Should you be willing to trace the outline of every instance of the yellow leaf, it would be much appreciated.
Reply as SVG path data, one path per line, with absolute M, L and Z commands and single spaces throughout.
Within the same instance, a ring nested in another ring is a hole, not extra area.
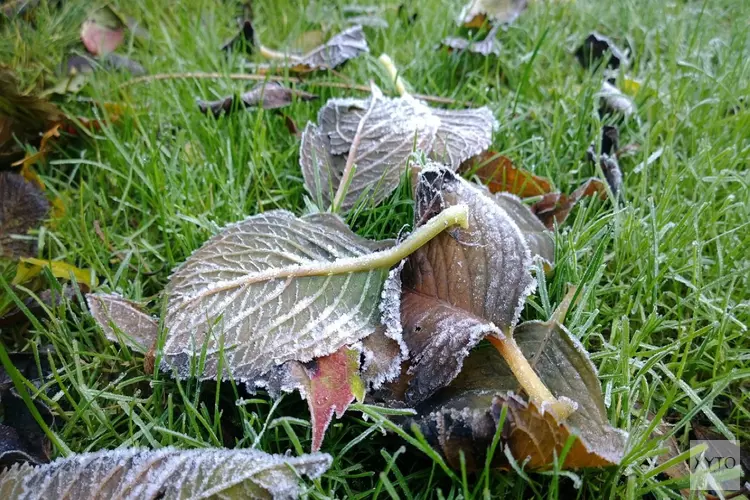
M 39 152 L 31 156 L 30 156 L 23 160 L 23 166 L 20 173 L 24 178 L 27 181 L 38 186 L 43 192 L 46 188 L 43 181 L 32 167 L 33 161 L 27 163 L 26 160 L 42 154 L 43 153 Z
M 52 202 L 52 217 L 56 219 L 62 218 L 66 212 L 66 208 L 62 198 L 56 197 Z
M 632 96 L 636 95 L 639 91 L 642 84 L 637 80 L 629 78 L 625 78 L 623 82 L 623 91 L 627 94 Z
M 31 258 L 20 258 L 15 276 L 12 282 L 13 286 L 26 283 L 40 274 L 45 267 L 49 267 L 53 275 L 59 279 L 70 279 L 71 272 L 76 280 L 79 284 L 87 285 L 90 289 L 97 285 L 97 279 L 91 269 L 81 269 L 67 263 L 60 261 L 54 261 Z

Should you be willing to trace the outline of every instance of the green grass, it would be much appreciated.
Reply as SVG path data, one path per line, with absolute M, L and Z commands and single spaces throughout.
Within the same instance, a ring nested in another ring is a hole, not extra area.
M 679 485 L 654 473 L 658 442 L 651 440 L 647 411 L 667 418 L 683 450 L 693 423 L 747 443 L 750 436 L 750 310 L 750 229 L 750 110 L 740 98 L 750 96 L 750 3 L 739 0 L 653 2 L 537 2 L 500 36 L 503 52 L 496 58 L 449 54 L 434 49 L 441 37 L 454 34 L 459 2 L 421 2 L 414 6 L 420 16 L 413 26 L 404 25 L 394 7 L 387 11 L 388 30 L 365 29 L 372 54 L 353 60 L 336 75 L 322 74 L 312 79 L 379 84 L 387 93 L 393 90 L 376 58 L 384 51 L 391 55 L 414 92 L 451 97 L 492 108 L 501 124 L 492 147 L 568 192 L 597 172 L 583 155 L 601 128 L 595 97 L 602 76 L 582 70 L 571 52 L 594 28 L 633 48 L 635 57 L 629 74 L 643 81 L 637 99 L 638 117 L 620 126 L 621 144 L 640 144 L 637 152 L 620 160 L 626 187 L 622 202 L 590 200 L 577 207 L 557 236 L 557 269 L 527 305 L 524 318 L 547 319 L 569 282 L 583 287 L 583 299 L 568 317 L 567 326 L 586 345 L 599 369 L 612 423 L 631 432 L 628 455 L 620 467 L 576 473 L 583 480 L 580 490 L 563 474 L 490 473 L 474 476 L 448 471 L 416 439 L 380 430 L 397 428 L 374 413 L 366 421 L 354 410 L 330 427 L 322 449 L 336 458 L 330 471 L 306 490 L 312 497 L 453 498 L 464 496 L 579 498 L 679 498 Z M 117 89 L 129 76 L 100 72 L 81 95 L 127 105 L 125 116 L 90 137 L 62 143 L 39 170 L 51 194 L 65 200 L 67 214 L 39 233 L 40 256 L 94 269 L 104 289 L 147 303 L 155 314 L 162 309 L 161 293 L 171 270 L 223 225 L 265 210 L 284 208 L 301 215 L 307 208 L 298 160 L 298 140 L 287 132 L 282 114 L 270 111 L 239 112 L 217 120 L 200 114 L 194 99 L 214 98 L 245 88 L 245 82 L 226 80 L 170 80 Z M 249 398 L 235 384 L 172 380 L 167 373 L 144 375 L 141 356 L 105 341 L 81 305 L 79 296 L 54 309 L 49 320 L 33 324 L 23 340 L 5 331 L 6 348 L 30 350 L 50 344 L 59 392 L 49 395 L 30 386 L 31 395 L 48 403 L 57 414 L 58 455 L 125 446 L 255 446 L 268 452 L 309 451 L 310 437 L 306 405 L 292 394 L 275 404 L 262 394 Z M 115 3 L 149 27 L 151 41 L 131 43 L 125 50 L 152 73 L 195 71 L 240 72 L 241 56 L 227 57 L 217 49 L 235 30 L 236 3 L 198 0 L 167 6 L 152 0 Z M 53 77 L 54 69 L 71 50 L 82 50 L 77 33 L 89 7 L 86 1 L 42 2 L 32 21 L 4 22 L 0 28 L 0 62 L 16 68 L 28 88 Z M 319 28 L 303 11 L 341 29 L 341 16 L 324 1 L 309 7 L 285 0 L 253 3 L 256 29 L 265 44 L 281 47 L 304 31 Z M 348 221 L 360 235 L 375 238 L 392 237 L 412 220 L 408 187 L 402 186 L 385 204 L 352 212 Z M 295 103 L 284 111 L 302 127 L 328 97 L 347 95 L 346 91 L 304 86 L 321 96 L 317 103 Z M 68 112 L 91 117 L 97 111 L 74 96 L 61 101 Z M 664 154 L 652 165 L 635 168 L 660 147 Z

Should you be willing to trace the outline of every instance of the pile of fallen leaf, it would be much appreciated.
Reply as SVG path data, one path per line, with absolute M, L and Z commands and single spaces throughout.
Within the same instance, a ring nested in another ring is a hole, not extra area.
M 330 455 L 318 453 L 334 414 L 341 417 L 354 400 L 415 411 L 398 422 L 407 429 L 418 429 L 452 467 L 526 469 L 603 467 L 618 464 L 625 453 L 627 434 L 610 425 L 597 372 L 580 342 L 564 326 L 566 313 L 579 294 L 573 286 L 550 319 L 518 323 L 527 297 L 535 291 L 538 275 L 555 273 L 555 231 L 584 196 L 615 200 L 623 195 L 617 128 L 606 126 L 599 142 L 584 153 L 601 173 L 568 194 L 490 148 L 497 121 L 490 108 L 448 109 L 432 106 L 408 90 L 389 57 L 380 58 L 399 96 L 388 96 L 374 84 L 357 90 L 370 92 L 367 98 L 331 98 L 299 135 L 299 162 L 312 213 L 301 216 L 280 209 L 255 215 L 221 229 L 172 273 L 164 290 L 165 316 L 160 320 L 148 314 L 145 308 L 98 284 L 92 273 L 61 262 L 36 259 L 39 227 L 50 218 L 52 204 L 31 165 L 43 161 L 53 139 L 74 132 L 71 119 L 43 97 L 22 91 L 9 69 L 0 70 L 0 168 L 0 205 L 0 256 L 14 261 L 16 271 L 11 286 L 47 293 L 48 306 L 73 295 L 72 287 L 41 291 L 41 273 L 71 281 L 85 290 L 89 312 L 109 340 L 143 354 L 145 373 L 161 370 L 178 379 L 229 379 L 244 383 L 249 392 L 266 391 L 272 398 L 296 390 L 308 403 L 312 428 L 312 454 L 294 458 L 241 449 L 181 450 L 126 449 L 75 455 L 48 464 L 53 416 L 46 407 L 28 406 L 39 427 L 23 431 L 13 423 L 11 406 L 32 401 L 18 382 L 24 378 L 39 386 L 45 377 L 22 353 L 1 352 L 7 375 L 0 388 L 6 423 L 0 425 L 1 498 L 66 495 L 75 498 L 112 497 L 291 496 L 298 495 L 297 474 L 319 477 L 331 463 Z M 314 101 L 317 96 L 283 84 L 304 82 L 297 77 L 274 77 L 271 73 L 303 74 L 331 70 L 369 50 L 362 26 L 387 26 L 376 8 L 346 14 L 352 26 L 326 40 L 315 33 L 300 52 L 273 50 L 261 44 L 249 19 L 242 19 L 239 33 L 221 48 L 266 57 L 270 62 L 246 64 L 262 81 L 245 93 L 198 104 L 199 110 L 217 117 L 244 108 L 278 109 L 296 101 Z M 82 26 L 81 39 L 89 55 L 71 55 L 61 80 L 45 94 L 78 92 L 99 68 L 121 68 L 137 76 L 146 73 L 141 65 L 117 52 L 127 35 L 148 39 L 148 33 L 135 22 L 107 7 L 94 11 Z M 383 202 L 402 182 L 411 182 L 414 208 L 413 231 L 394 240 L 374 241 L 357 236 L 341 217 L 350 211 Z M 467 51 L 488 57 L 499 53 L 501 28 L 522 13 L 526 1 L 496 2 L 473 0 L 460 16 L 461 30 L 478 29 L 483 38 L 452 37 L 442 42 L 450 51 Z M 626 67 L 627 55 L 606 38 L 594 32 L 575 54 L 584 67 Z M 598 111 L 625 119 L 635 114 L 634 104 L 605 72 Z M 9 301 L 0 312 L 0 320 L 12 325 L 20 314 Z M 486 454 L 500 444 L 505 453 Z

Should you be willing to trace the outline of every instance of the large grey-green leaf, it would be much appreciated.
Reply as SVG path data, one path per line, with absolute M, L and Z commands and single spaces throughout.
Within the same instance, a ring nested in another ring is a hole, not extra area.
M 515 340 L 542 380 L 556 397 L 574 401 L 578 408 L 565 420 L 557 423 L 552 412 L 545 412 L 515 395 L 522 391 L 519 383 L 498 351 L 489 346 L 476 348 L 465 361 L 461 372 L 448 386 L 417 408 L 419 416 L 416 421 L 432 444 L 438 447 L 457 467 L 459 450 L 463 450 L 469 462 L 483 464 L 483 454 L 493 439 L 500 408 L 504 403 L 510 407 L 502 436 L 517 461 L 522 462 L 529 456 L 529 468 L 538 468 L 550 465 L 555 451 L 559 457 L 569 435 L 578 437 L 565 461 L 565 466 L 572 468 L 605 466 L 619 463 L 624 453 L 627 434 L 610 426 L 604 404 L 597 372 L 580 343 L 562 326 L 554 321 L 545 322 L 533 321 L 521 324 L 514 333 Z
M 158 499 L 193 499 L 210 498 L 239 499 L 296 498 L 301 492 L 297 476 L 304 475 L 313 479 L 323 474 L 331 464 L 331 458 L 328 454 L 318 453 L 296 457 L 268 454 L 257 450 L 243 449 L 208 449 L 180 450 L 172 448 L 153 450 L 131 448 L 126 449 L 83 454 L 61 459 L 47 465 L 35 467 L 27 465 L 14 466 L 0 474 L 0 498 L 19 500 L 67 498 L 81 500 L 112 498 L 137 500 Z
M 352 344 L 373 333 L 380 325 L 379 300 L 389 268 L 376 268 L 359 272 L 326 275 L 328 266 L 342 259 L 364 257 L 390 246 L 392 242 L 374 242 L 357 236 L 334 214 L 319 214 L 298 218 L 288 212 L 278 210 L 255 216 L 228 227 L 203 245 L 172 275 L 166 290 L 168 301 L 165 325 L 168 330 L 164 351 L 168 362 L 177 367 L 184 376 L 190 375 L 190 360 L 206 348 L 206 365 L 202 377 L 216 377 L 218 360 L 222 351 L 228 369 L 236 379 L 250 382 L 289 360 L 304 361 L 332 353 L 344 344 Z M 299 275 L 303 269 L 313 269 L 316 275 Z
M 469 228 L 442 233 L 409 257 L 401 277 L 403 283 L 400 315 L 404 331 L 403 338 L 409 349 L 411 366 L 408 372 L 412 375 L 406 394 L 407 404 L 419 403 L 450 382 L 460 371 L 464 359 L 478 342 L 488 334 L 503 336 L 515 325 L 526 297 L 536 285 L 530 273 L 531 254 L 525 237 L 512 217 L 485 192 L 452 173 L 448 168 L 427 167 L 420 174 L 417 186 L 415 220 L 418 227 L 447 207 L 459 204 L 469 205 Z
M 446 110 L 431 108 L 407 94 L 399 98 L 388 98 L 374 85 L 369 99 L 331 99 L 319 112 L 317 125 L 308 123 L 302 138 L 300 149 L 300 164 L 308 191 L 316 202 L 330 205 L 344 180 L 345 169 L 350 153 L 354 155 L 350 162 L 354 168 L 346 193 L 338 208 L 349 209 L 360 199 L 370 195 L 374 203 L 380 202 L 396 188 L 404 171 L 409 155 L 417 149 L 430 153 L 433 158 L 445 161 L 455 170 L 465 160 L 489 147 L 496 122 L 489 108 L 461 110 Z
M 484 22 L 487 17 L 494 23 L 511 23 L 526 9 L 528 0 L 469 0 L 462 10 L 459 16 L 459 24 L 475 27 L 480 27 Z
M 136 303 L 128 300 L 117 294 L 95 293 L 97 294 L 87 294 L 86 298 L 90 312 L 108 339 L 113 342 L 123 342 L 137 352 L 145 353 L 154 345 L 158 335 L 158 321 L 149 315 Z

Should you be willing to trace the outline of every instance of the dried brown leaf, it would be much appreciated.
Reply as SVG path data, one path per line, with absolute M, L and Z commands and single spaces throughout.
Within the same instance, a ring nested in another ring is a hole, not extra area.
M 245 108 L 277 109 L 290 105 L 295 98 L 304 101 L 309 101 L 317 99 L 317 95 L 289 88 L 277 82 L 265 82 L 254 86 L 251 90 L 240 95 L 239 98 L 241 105 Z M 219 100 L 213 101 L 206 101 L 198 100 L 197 103 L 200 110 L 203 114 L 212 113 L 216 118 L 222 114 L 228 114 L 238 107 L 235 106 L 235 96 L 231 95 Z
M 547 179 L 515 166 L 509 158 L 492 151 L 486 151 L 462 163 L 459 171 L 475 175 L 487 186 L 492 193 L 503 192 L 508 192 L 523 198 L 542 195 L 552 191 L 551 182 Z
M 92 316 L 110 341 L 118 343 L 123 343 L 133 350 L 145 354 L 156 342 L 158 335 L 158 323 L 156 319 L 145 313 L 140 305 L 128 300 L 117 294 L 110 294 L 98 293 L 96 294 L 87 294 L 86 299 Z

